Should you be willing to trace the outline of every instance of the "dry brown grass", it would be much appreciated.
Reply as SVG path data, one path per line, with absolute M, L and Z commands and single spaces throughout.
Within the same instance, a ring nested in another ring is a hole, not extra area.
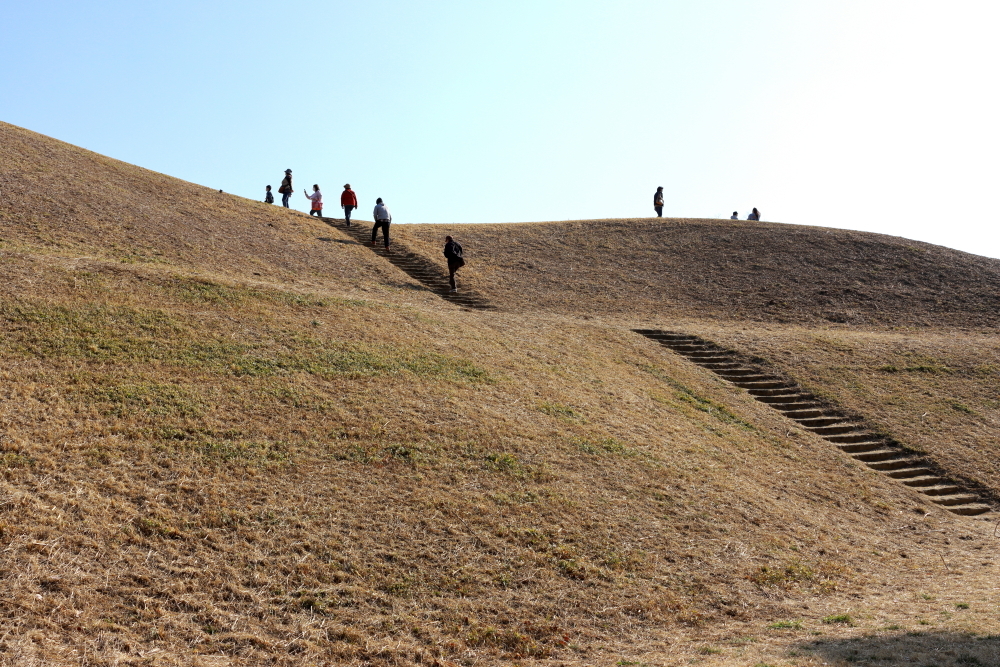
M 3 296 L 0 303 L 3 408 L 0 417 L 0 665 L 515 664 L 834 664 L 882 653 L 921 655 L 942 665 L 986 664 L 995 651 L 998 613 L 992 524 L 948 515 L 907 490 L 853 462 L 717 378 L 624 328 L 635 315 L 608 311 L 591 320 L 569 312 L 529 312 L 495 291 L 507 312 L 469 312 L 450 306 L 319 222 L 174 181 L 133 167 L 110 167 L 90 153 L 2 125 Z M 63 226 L 24 206 L 47 193 L 57 205 L 77 191 L 75 224 Z M 185 198 L 211 226 L 158 205 L 138 214 L 127 205 L 136 187 L 156 203 Z M 110 247 L 120 224 L 167 259 Z M 818 385 L 829 367 L 792 364 L 760 349 Z M 688 319 L 678 324 L 721 339 L 716 321 Z M 774 328 L 775 340 L 810 340 L 811 331 Z M 132 181 L 117 191 L 83 186 L 123 175 Z M 733 342 L 767 345 L 764 327 Z M 470 281 L 485 269 L 473 244 Z M 851 623 L 822 621 L 848 613 Z
M 467 279 L 471 285 L 518 312 L 558 312 L 586 316 L 631 317 L 646 321 L 653 315 L 672 318 L 694 317 L 748 322 L 849 323 L 859 325 L 900 325 L 995 326 L 1000 323 L 1000 261 L 910 240 L 861 232 L 781 224 L 689 219 L 637 219 L 489 225 L 411 225 L 400 227 L 400 235 L 408 244 L 440 259 L 443 236 L 449 232 L 462 242 L 468 253 Z

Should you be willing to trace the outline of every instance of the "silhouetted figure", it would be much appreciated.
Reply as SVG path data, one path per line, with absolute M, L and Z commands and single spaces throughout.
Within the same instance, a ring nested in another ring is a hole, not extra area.
M 737 211 L 734 211 L 730 219 L 733 220 L 739 220 Z
M 351 226 L 351 220 L 350 222 L 351 213 L 358 205 L 357 197 L 350 184 L 344 184 L 344 191 L 341 195 L 341 206 L 345 213 L 345 218 L 346 226 Z
M 448 263 L 450 292 L 454 293 L 457 292 L 457 287 L 455 275 L 458 270 L 465 265 L 465 261 L 463 257 L 463 247 L 450 236 L 446 237 L 446 242 L 443 253 L 446 258 Z
M 755 208 L 753 208 L 751 213 L 748 216 L 747 221 L 760 221 L 760 215 L 759 211 Z
M 384 204 L 382 198 L 378 198 L 373 213 L 375 219 L 375 223 L 372 230 L 371 245 L 376 245 L 377 234 L 380 227 L 383 231 L 384 245 L 388 251 L 390 244 L 389 230 L 391 222 L 391 214 L 388 209 Z
M 293 192 L 292 177 L 292 169 L 285 169 L 285 176 L 280 185 L 278 191 L 282 196 L 282 204 L 285 208 L 289 208 L 289 201 Z
M 272 186 L 267 184 L 264 203 L 273 204 L 274 202 L 274 197 L 272 193 Z
M 663 205 L 664 205 L 663 188 L 661 185 L 657 189 L 654 195 L 654 210 L 656 211 L 657 217 L 662 217 Z
M 322 195 L 318 184 L 313 184 L 314 192 L 311 194 L 304 190 L 304 193 L 307 198 L 311 200 L 311 209 L 309 214 L 310 216 L 315 215 L 322 218 Z

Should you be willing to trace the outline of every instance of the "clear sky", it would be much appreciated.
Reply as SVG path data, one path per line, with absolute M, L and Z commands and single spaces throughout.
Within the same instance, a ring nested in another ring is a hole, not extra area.
M 307 209 L 301 188 L 320 183 L 332 214 L 344 182 L 353 183 L 366 217 L 377 196 L 385 198 L 397 222 L 504 222 L 651 216 L 653 191 L 664 185 L 667 216 L 724 217 L 759 207 L 765 220 L 870 230 L 932 242 L 1000 258 L 998 182 L 1000 47 L 1000 2 L 960 0 L 659 0 L 355 1 L 65 1 L 5 2 L 0 27 L 0 119 L 134 164 L 259 200 L 267 183 L 277 187 L 285 167 L 294 169 L 297 208 Z

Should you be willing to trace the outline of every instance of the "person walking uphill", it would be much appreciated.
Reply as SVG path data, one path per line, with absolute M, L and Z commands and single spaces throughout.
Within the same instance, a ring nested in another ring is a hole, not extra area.
M 315 214 L 322 219 L 322 195 L 318 184 L 314 184 L 314 193 L 310 195 L 308 192 L 304 190 L 305 195 L 312 203 L 309 215 L 311 216 Z
M 344 184 L 344 191 L 341 195 L 341 206 L 345 213 L 345 218 L 346 226 L 350 227 L 351 223 L 350 219 L 351 213 L 358 205 L 356 194 L 351 188 L 350 184 Z
M 457 287 L 455 275 L 458 270 L 465 265 L 462 246 L 458 243 L 449 235 L 446 238 L 446 243 L 443 251 L 448 263 L 450 292 L 453 293 L 457 292 Z
M 661 185 L 657 189 L 654 195 L 654 210 L 656 211 L 657 217 L 662 217 L 663 205 L 664 205 L 663 188 Z
M 293 192 L 292 179 L 292 169 L 285 169 L 285 176 L 280 185 L 278 191 L 282 196 L 282 204 L 285 208 L 289 208 L 289 199 Z
M 380 227 L 383 231 L 384 245 L 387 251 L 390 245 L 390 241 L 389 230 L 391 222 L 391 214 L 388 209 L 384 204 L 382 198 L 378 198 L 374 210 L 373 215 L 375 219 L 375 223 L 372 229 L 371 245 L 376 245 L 377 234 Z

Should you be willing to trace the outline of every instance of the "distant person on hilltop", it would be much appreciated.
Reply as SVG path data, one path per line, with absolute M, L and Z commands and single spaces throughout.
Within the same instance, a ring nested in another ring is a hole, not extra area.
M 264 203 L 273 204 L 274 202 L 274 197 L 272 193 L 272 186 L 267 184 Z
M 455 275 L 458 270 L 465 265 L 465 261 L 463 257 L 463 247 L 450 236 L 446 237 L 446 243 L 444 247 L 444 255 L 447 259 L 449 272 L 449 278 L 450 292 L 453 293 L 457 292 L 457 287 Z
M 351 223 L 350 219 L 351 213 L 358 205 L 356 194 L 351 188 L 351 184 L 344 184 L 344 191 L 341 195 L 341 206 L 345 213 L 345 218 L 346 226 L 350 227 Z
M 755 208 L 753 208 L 751 213 L 748 216 L 747 221 L 760 221 L 760 215 L 759 211 Z
M 390 241 L 389 230 L 391 222 L 391 214 L 388 209 L 384 204 L 382 198 L 378 198 L 373 213 L 375 219 L 375 223 L 372 230 L 371 245 L 376 245 L 377 234 L 380 227 L 383 231 L 384 245 L 387 251 L 390 245 Z
M 733 220 L 739 220 L 738 213 L 737 211 L 734 211 L 730 219 Z
M 663 205 L 664 205 L 663 188 L 662 186 L 659 186 L 654 194 L 654 210 L 656 211 L 657 217 L 662 217 Z
M 311 195 L 306 191 L 304 189 L 304 193 L 307 198 L 311 200 L 311 209 L 309 215 L 316 215 L 322 219 L 322 195 L 318 184 L 313 184 L 314 191 Z
M 282 204 L 285 208 L 289 208 L 289 200 L 293 192 L 292 179 L 292 169 L 285 169 L 285 176 L 280 185 L 278 191 L 282 196 Z

